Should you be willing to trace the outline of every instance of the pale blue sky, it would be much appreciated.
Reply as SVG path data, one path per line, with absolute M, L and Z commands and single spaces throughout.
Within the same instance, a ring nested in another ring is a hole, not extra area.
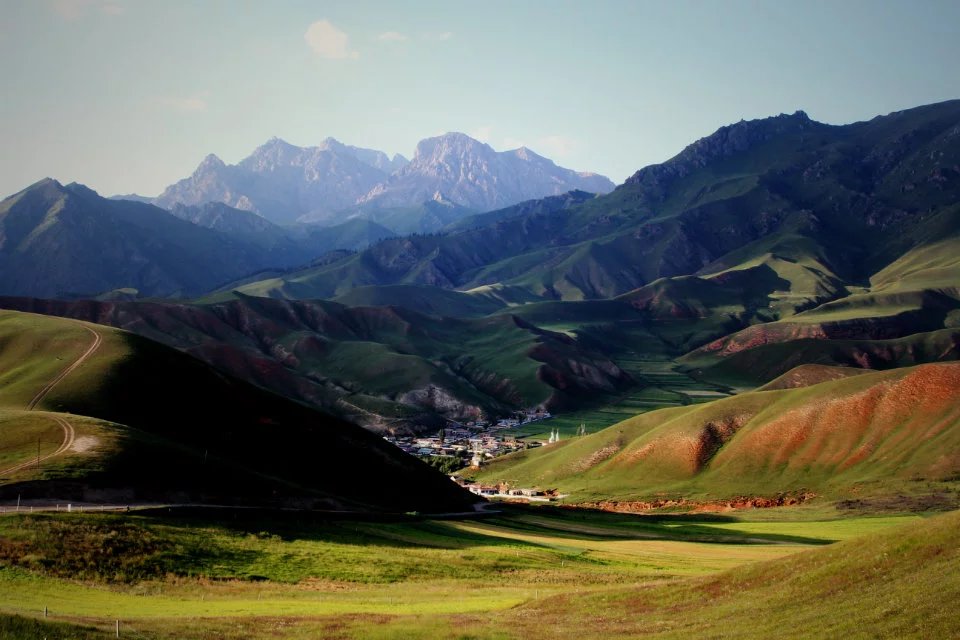
M 4 149 L 0 166 L 0 194 L 8 195 L 45 176 L 85 183 L 104 194 L 135 192 L 150 195 L 191 172 L 208 152 L 235 163 L 273 135 L 304 146 L 332 136 L 346 143 L 412 156 L 417 140 L 447 131 L 462 131 L 486 140 L 497 150 L 526 145 L 570 168 L 602 172 L 618 183 L 640 167 L 668 159 L 692 141 L 730 122 L 804 109 L 816 120 L 840 124 L 927 103 L 960 97 L 960 4 L 957 0 L 904 2 L 835 0 L 826 2 L 680 1 L 502 2 L 350 1 L 0 0 L 0 125 Z

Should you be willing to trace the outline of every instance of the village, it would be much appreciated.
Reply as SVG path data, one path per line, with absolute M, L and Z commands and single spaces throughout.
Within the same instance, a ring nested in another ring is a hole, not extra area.
M 457 475 L 456 471 L 465 467 L 478 468 L 491 459 L 519 450 L 538 447 L 558 441 L 560 434 L 552 431 L 548 441 L 526 440 L 518 438 L 515 431 L 518 427 L 553 417 L 549 412 L 540 409 L 525 411 L 512 418 L 505 418 L 494 421 L 472 421 L 461 424 L 452 420 L 445 428 L 431 435 L 423 436 L 385 436 L 385 439 L 409 454 L 431 461 L 441 460 L 447 462 L 442 468 L 450 475 L 452 480 L 474 493 L 488 498 L 493 497 L 539 501 L 551 500 L 556 498 L 539 489 L 480 485 Z

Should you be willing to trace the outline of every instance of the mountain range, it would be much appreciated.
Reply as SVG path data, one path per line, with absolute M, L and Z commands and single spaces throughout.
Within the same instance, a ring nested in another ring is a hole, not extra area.
M 274 222 L 284 224 L 299 221 L 335 224 L 352 217 L 368 217 L 384 210 L 408 209 L 432 201 L 445 200 L 469 213 L 492 210 L 523 201 L 578 189 L 601 193 L 610 191 L 614 185 L 605 176 L 565 169 L 525 148 L 497 153 L 488 145 L 456 132 L 420 141 L 411 162 L 396 154 L 391 160 L 384 152 L 345 145 L 329 137 L 316 147 L 297 147 L 274 137 L 236 165 L 228 165 L 212 154 L 203 160 L 192 175 L 170 186 L 152 202 L 168 210 L 177 204 L 190 205 L 219 202 L 241 210 L 252 211 Z
M 736 387 L 755 387 L 805 363 L 885 369 L 958 358 L 960 347 L 960 100 L 903 111 L 853 125 L 833 126 L 815 122 L 802 112 L 730 125 L 693 144 L 668 162 L 642 169 L 612 193 L 598 197 L 574 192 L 467 218 L 443 234 L 386 239 L 365 250 L 287 274 L 230 285 L 208 299 L 226 300 L 237 294 L 303 299 L 330 298 L 367 305 L 397 305 L 418 310 L 439 300 L 395 293 L 398 287 L 446 288 L 460 297 L 441 302 L 442 314 L 474 313 L 475 301 L 497 304 L 525 322 L 546 330 L 563 331 L 627 369 L 624 358 L 642 354 L 676 359 L 683 373 L 707 382 Z M 642 385 L 643 371 L 633 377 Z
M 912 249 L 948 239 L 956 227 L 956 202 L 960 185 L 959 102 L 952 102 L 911 110 L 847 126 L 829 126 L 810 120 L 803 112 L 731 125 L 694 144 L 669 161 L 640 170 L 608 196 L 543 201 L 534 212 L 527 204 L 499 213 L 495 223 L 437 237 L 388 240 L 322 269 L 289 276 L 284 282 L 298 282 L 300 297 L 326 297 L 354 284 L 422 283 L 466 290 L 489 285 L 522 289 L 536 297 L 559 299 L 596 299 L 622 294 L 664 277 L 692 276 L 717 282 L 734 278 L 761 281 L 770 276 L 783 281 L 774 284 L 772 306 L 779 313 L 790 313 L 846 294 Z M 240 289 L 253 292 L 260 288 L 254 284 Z
M 445 193 L 433 192 L 432 213 L 443 232 L 396 237 L 372 217 L 350 219 L 346 226 L 281 228 L 261 216 L 219 203 L 171 206 L 171 212 L 147 204 L 104 200 L 83 186 L 44 181 L 4 201 L 0 208 L 0 293 L 46 298 L 99 294 L 104 301 L 142 296 L 193 297 L 198 304 L 127 302 L 124 307 L 65 307 L 29 300 L 3 303 L 13 308 L 68 315 L 126 328 L 189 352 L 250 381 L 372 425 L 432 412 L 451 417 L 541 405 L 566 409 L 598 403 L 655 383 L 638 362 L 651 357 L 675 361 L 676 374 L 722 389 L 757 387 L 803 363 L 885 369 L 958 358 L 960 346 L 960 100 L 902 111 L 842 127 L 818 123 L 801 111 L 722 127 L 664 163 L 643 168 L 608 195 L 572 191 L 463 217 Z M 495 158 L 464 137 L 449 136 L 422 144 L 416 157 L 362 206 L 390 221 L 390 193 L 430 158 L 455 158 L 460 147 Z M 302 156 L 274 141 L 275 158 Z M 257 300 L 283 297 L 303 304 Z M 337 244 L 355 250 L 325 251 Z
M 725 125 L 661 164 L 644 167 L 608 194 L 602 178 L 567 171 L 525 149 L 500 153 L 459 133 L 422 141 L 412 161 L 328 140 L 306 150 L 274 139 L 234 167 L 209 156 L 194 175 L 153 200 L 133 195 L 106 199 L 87 187 L 45 179 L 0 202 L 0 503 L 0 602 L 0 637 L 169 637 L 649 637 L 957 637 L 958 513 L 925 517 L 960 507 L 960 110 L 959 99 L 833 127 L 799 112 Z

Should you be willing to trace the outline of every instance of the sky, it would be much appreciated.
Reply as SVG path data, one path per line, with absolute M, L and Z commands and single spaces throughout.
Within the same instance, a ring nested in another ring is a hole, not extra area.
M 724 124 L 804 109 L 815 120 L 840 125 L 907 108 L 960 97 L 960 1 L 807 0 L 803 2 L 723 0 L 464 1 L 128 0 L 0 0 L 0 197 L 14 193 L 45 177 L 81 182 L 105 195 L 133 192 L 151 196 L 191 173 L 209 152 L 233 164 L 273 136 L 307 147 L 331 136 L 345 143 L 411 156 L 419 139 L 461 130 L 501 151 L 524 145 L 566 167 L 603 173 L 618 183 L 643 166 L 664 161 Z

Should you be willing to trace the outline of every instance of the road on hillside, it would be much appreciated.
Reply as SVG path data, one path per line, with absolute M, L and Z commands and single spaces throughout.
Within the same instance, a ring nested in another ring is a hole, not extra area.
M 42 457 L 34 458 L 28 461 L 0 471 L 0 475 L 4 475 L 16 472 L 34 466 L 38 466 L 40 462 L 64 453 L 73 446 L 75 438 L 75 429 L 68 421 L 58 416 L 47 416 L 57 422 L 63 430 L 64 435 L 64 439 L 59 448 L 55 451 Z
M 42 388 L 27 405 L 26 410 L 34 410 L 37 405 L 41 402 L 52 389 L 68 375 L 84 363 L 99 347 L 102 341 L 102 336 L 85 324 L 80 325 L 93 336 L 93 341 L 86 351 L 82 354 L 71 364 L 63 370 Z
M 93 340 L 89 347 L 78 358 L 59 373 L 45 385 L 31 400 L 26 406 L 26 410 L 35 410 L 36 406 L 44 399 L 55 386 L 80 366 L 97 351 L 102 342 L 102 336 L 84 323 L 76 322 L 92 335 Z M 73 446 L 76 435 L 73 425 L 65 419 L 59 416 L 49 415 L 48 417 L 58 423 L 63 431 L 63 441 L 58 449 L 52 453 L 28 461 L 0 471 L 0 475 L 4 475 L 25 469 L 51 458 L 65 453 Z

